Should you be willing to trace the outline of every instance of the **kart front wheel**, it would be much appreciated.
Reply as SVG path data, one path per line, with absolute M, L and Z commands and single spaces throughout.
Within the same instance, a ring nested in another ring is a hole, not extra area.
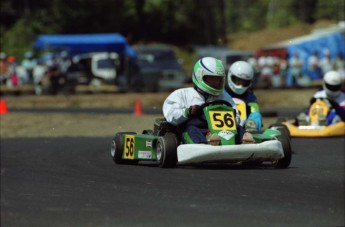
M 290 139 L 290 132 L 286 125 L 279 123 L 275 123 L 271 125 L 270 124 L 269 128 L 277 130 L 283 135 L 288 136 Z
M 111 147 L 111 155 L 114 162 L 118 164 L 122 164 L 126 163 L 126 161 L 122 159 L 124 148 L 124 142 L 123 135 L 134 135 L 137 133 L 133 132 L 119 132 L 121 133 L 117 133 L 112 140 Z
M 275 168 L 279 168 L 281 169 L 286 168 L 290 165 L 291 161 L 292 152 L 291 149 L 290 140 L 288 136 L 284 135 L 280 135 L 275 137 L 281 142 L 283 149 L 284 154 L 284 158 L 281 159 L 274 162 L 274 164 Z
M 158 139 L 157 144 L 157 159 L 159 167 L 164 168 L 170 168 L 175 167 L 175 166 L 177 162 L 177 139 L 175 134 L 171 133 L 166 133 L 166 134 Z

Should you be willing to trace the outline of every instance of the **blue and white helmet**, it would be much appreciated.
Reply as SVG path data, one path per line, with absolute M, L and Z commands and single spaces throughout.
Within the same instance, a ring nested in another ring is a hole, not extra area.
M 223 91 L 225 83 L 225 77 L 226 77 L 224 68 L 221 60 L 211 57 L 204 57 L 197 61 L 194 67 L 192 78 L 193 82 L 197 88 L 206 93 L 210 95 L 216 96 L 220 95 Z

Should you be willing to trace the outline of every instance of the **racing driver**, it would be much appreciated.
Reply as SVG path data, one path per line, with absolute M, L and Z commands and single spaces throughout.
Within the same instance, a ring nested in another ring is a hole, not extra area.
M 302 113 L 296 118 L 301 126 L 305 122 L 309 122 L 308 116 L 309 114 L 309 110 L 311 106 L 316 100 L 321 99 L 325 101 L 331 107 L 331 111 L 327 115 L 325 121 L 326 125 L 334 124 L 341 121 L 345 121 L 345 93 L 341 89 L 342 82 L 340 74 L 336 71 L 328 71 L 324 76 L 322 89 L 315 93 L 310 101 L 310 105 L 308 109 L 307 114 Z
M 251 65 L 244 61 L 235 61 L 229 68 L 227 78 L 227 82 L 225 86 L 226 91 L 231 97 L 236 98 L 242 100 L 245 104 L 245 106 L 242 106 L 248 117 L 241 122 L 245 127 L 246 131 L 256 131 L 260 132 L 262 125 L 262 116 L 259 110 L 259 106 L 257 102 L 257 99 L 252 89 L 250 89 L 253 82 L 254 75 L 254 71 Z M 238 106 L 239 110 L 241 110 L 241 106 Z
M 217 134 L 209 135 L 206 121 L 202 119 L 203 115 L 200 106 L 205 103 L 217 100 L 223 100 L 228 102 L 234 109 L 237 112 L 236 117 L 236 121 L 239 122 L 239 114 L 233 99 L 224 91 L 225 81 L 225 72 L 221 61 L 212 57 L 205 57 L 198 60 L 194 66 L 192 77 L 194 87 L 178 89 L 171 93 L 166 99 L 163 105 L 163 114 L 167 121 L 173 125 L 178 126 L 181 128 L 183 135 L 183 141 L 186 143 L 192 143 L 196 144 L 201 143 L 208 143 L 214 145 L 219 145 L 220 138 Z M 235 138 L 236 143 L 246 142 L 252 142 L 254 137 L 249 133 L 244 133 L 244 129 L 239 124 L 237 129 L 238 133 Z

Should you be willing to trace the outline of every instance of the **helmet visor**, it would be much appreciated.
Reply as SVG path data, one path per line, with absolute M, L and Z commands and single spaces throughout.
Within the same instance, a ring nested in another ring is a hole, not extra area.
M 223 89 L 225 84 L 225 77 L 223 76 L 212 76 L 206 75 L 203 77 L 203 81 L 206 82 L 204 83 L 211 87 L 215 89 Z
M 241 86 L 246 87 L 250 86 L 251 82 L 251 80 L 247 80 L 239 78 L 233 75 L 232 77 L 231 75 L 231 79 L 232 81 L 235 85 L 243 85 Z
M 325 83 L 326 88 L 330 90 L 331 91 L 339 91 L 341 89 L 341 85 L 340 84 L 338 85 L 332 85 Z

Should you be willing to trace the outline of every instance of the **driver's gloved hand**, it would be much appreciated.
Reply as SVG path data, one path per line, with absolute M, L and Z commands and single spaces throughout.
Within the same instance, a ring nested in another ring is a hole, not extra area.
M 201 109 L 199 105 L 194 105 L 192 106 L 191 106 L 184 111 L 186 111 L 186 115 L 189 117 L 195 117 L 200 115 L 201 113 Z
M 257 131 L 257 127 L 255 121 L 252 119 L 248 119 L 250 120 L 247 120 L 245 124 L 245 128 L 246 132 L 255 132 Z

